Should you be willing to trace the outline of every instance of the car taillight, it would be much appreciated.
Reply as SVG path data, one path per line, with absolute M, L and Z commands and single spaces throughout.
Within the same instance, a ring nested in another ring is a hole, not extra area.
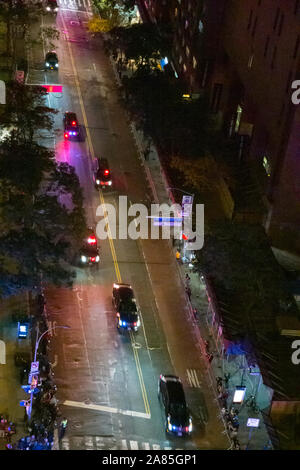
M 137 322 L 134 322 L 133 325 L 136 326 L 137 324 Z
M 104 170 L 104 174 L 107 175 L 109 174 L 109 170 Z
M 72 121 L 72 126 L 76 126 L 76 121 Z
M 69 137 L 69 135 L 66 131 L 66 133 L 64 133 L 64 137 L 67 138 Z
M 88 244 L 96 244 L 96 238 L 93 236 L 92 236 L 88 238 Z
M 91 257 L 91 261 L 94 262 L 95 262 L 96 258 L 95 257 Z
M 185 432 L 189 432 L 189 427 L 187 427 L 189 426 L 185 427 Z

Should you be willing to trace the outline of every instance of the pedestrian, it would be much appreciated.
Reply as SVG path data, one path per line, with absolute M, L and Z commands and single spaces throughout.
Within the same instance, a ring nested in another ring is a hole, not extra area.
M 176 257 L 177 261 L 180 261 L 181 259 L 181 255 L 179 250 L 177 249 L 176 253 Z
M 61 440 L 64 436 L 66 429 L 67 425 L 67 421 L 68 422 L 66 418 L 64 417 L 61 422 L 60 426 L 59 435 L 59 440 Z
M 185 277 L 186 285 L 189 285 L 190 283 L 191 278 L 190 277 L 188 273 L 187 272 Z
M 185 290 L 188 297 L 189 301 L 191 301 L 191 291 L 190 287 L 186 287 Z

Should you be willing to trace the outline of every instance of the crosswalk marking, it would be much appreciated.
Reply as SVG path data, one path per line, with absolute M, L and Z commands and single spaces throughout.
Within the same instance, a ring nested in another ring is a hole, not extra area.
M 162 449 L 167 450 L 172 450 L 172 448 L 169 441 L 165 441 L 160 444 L 151 442 L 140 442 L 137 440 L 132 440 L 122 439 L 118 442 L 116 442 L 115 438 L 102 436 L 92 436 L 86 435 L 84 436 L 66 436 L 61 440 L 60 447 L 61 450 L 107 450 L 105 449 L 114 450 L 155 450 L 157 451 Z M 184 450 L 182 449 L 175 449 L 178 450 Z
M 136 441 L 130 441 L 130 446 L 131 450 L 138 450 L 138 442 Z
M 192 387 L 199 388 L 201 387 L 201 383 L 198 378 L 197 373 L 195 369 L 187 369 L 187 376 L 189 384 Z
M 127 441 L 123 439 L 121 442 L 121 448 L 122 450 L 126 450 L 128 449 L 127 445 Z

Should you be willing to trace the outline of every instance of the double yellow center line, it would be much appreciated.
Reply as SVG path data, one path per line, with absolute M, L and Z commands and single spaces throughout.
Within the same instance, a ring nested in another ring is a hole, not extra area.
M 88 144 L 89 149 L 91 158 L 95 160 L 95 154 L 89 129 L 85 108 L 83 101 L 78 75 L 74 60 L 72 49 L 70 44 L 68 40 L 66 42 L 68 47 L 69 53 L 70 58 L 74 75 L 75 84 L 77 90 L 84 123 L 86 131 Z M 133 352 L 136 364 L 137 371 L 145 408 L 146 414 L 150 416 L 150 408 L 144 381 L 141 367 L 137 349 L 135 347 L 135 343 L 134 336 L 132 332 L 130 332 L 130 338 Z M 105 207 L 105 202 L 102 190 L 99 190 L 100 201 L 104 209 L 105 218 L 107 231 L 108 231 L 108 238 L 115 269 L 117 280 L 120 284 L 122 281 L 116 254 L 108 219 L 107 214 Z M 61 13 L 62 24 L 63 24 L 64 31 L 67 31 L 64 19 Z

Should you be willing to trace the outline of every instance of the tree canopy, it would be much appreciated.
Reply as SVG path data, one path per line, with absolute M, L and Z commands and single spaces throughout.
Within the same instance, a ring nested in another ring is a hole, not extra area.
M 40 87 L 27 87 L 14 83 L 9 85 L 6 120 L 1 126 L 13 125 L 13 130 L 7 138 L 0 143 L 0 272 L 0 296 L 5 297 L 16 293 L 23 289 L 31 289 L 40 283 L 41 275 L 45 282 L 70 286 L 75 275 L 70 267 L 74 254 L 78 251 L 86 231 L 86 224 L 83 206 L 83 194 L 74 168 L 67 163 L 56 162 L 54 152 L 36 143 L 35 136 L 37 130 L 46 129 L 52 132 L 53 121 L 52 116 L 55 111 L 45 106 L 45 90 Z

